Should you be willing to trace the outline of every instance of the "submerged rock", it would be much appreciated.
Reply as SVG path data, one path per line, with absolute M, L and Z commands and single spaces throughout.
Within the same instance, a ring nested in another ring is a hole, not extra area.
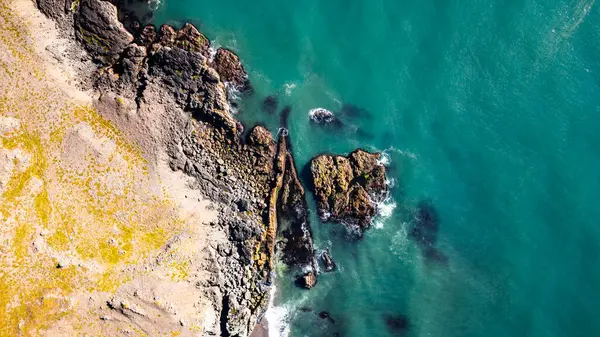
M 382 156 L 378 153 L 371 153 L 358 149 L 347 157 L 327 155 L 321 155 L 312 159 L 310 166 L 314 193 L 317 203 L 319 215 L 323 221 L 333 221 L 343 223 L 361 235 L 370 225 L 372 218 L 376 215 L 377 209 L 376 203 L 384 200 L 387 193 L 385 170 L 384 166 L 377 161 Z
M 276 112 L 278 105 L 278 101 L 276 96 L 272 95 L 266 97 L 263 101 L 262 106 L 262 110 L 270 114 L 274 114 Z
M 418 205 L 414 220 L 414 226 L 410 233 L 410 237 L 417 242 L 422 251 L 424 257 L 431 261 L 437 262 L 443 264 L 447 264 L 447 257 L 435 247 L 437 241 L 437 237 L 439 229 L 439 216 L 431 201 L 421 201 Z
M 407 316 L 399 314 L 394 314 L 392 315 L 386 315 L 385 314 L 384 319 L 389 330 L 393 333 L 401 333 L 406 331 L 409 327 L 409 321 L 407 317 Z
M 330 111 L 323 108 L 316 108 L 309 111 L 309 117 L 311 121 L 317 124 L 326 124 L 331 125 L 337 127 L 342 127 L 343 125 L 341 121 L 335 116 L 333 112 Z
M 328 249 L 326 250 L 324 250 L 321 254 L 321 261 L 323 262 L 325 269 L 323 269 L 327 272 L 333 271 L 336 267 L 336 265 L 331 256 Z
M 328 312 L 324 311 L 322 311 L 318 313 L 319 318 L 324 319 L 328 319 L 330 322 L 335 323 L 335 321 Z

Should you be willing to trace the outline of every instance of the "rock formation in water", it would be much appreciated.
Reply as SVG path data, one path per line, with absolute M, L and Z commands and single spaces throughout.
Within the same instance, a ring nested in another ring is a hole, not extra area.
M 323 108 L 316 108 L 309 111 L 309 117 L 312 122 L 318 124 L 330 125 L 339 128 L 343 127 L 343 123 L 336 117 L 334 113 L 330 111 Z
M 298 283 L 309 289 L 315 286 L 317 275 L 317 265 L 308 216 L 308 206 L 306 200 L 305 191 L 299 179 L 293 158 L 290 148 L 287 132 L 283 132 L 280 137 L 279 143 L 282 156 L 284 171 L 280 192 L 278 206 L 278 221 L 279 225 L 278 229 L 280 238 L 278 245 L 281 251 L 282 261 L 287 264 L 303 271 L 303 275 L 299 276 L 302 281 Z
M 333 260 L 329 251 L 329 249 L 325 250 L 321 253 L 321 260 L 323 263 L 325 272 L 330 272 L 336 269 L 336 264 L 334 260 Z
M 384 166 L 378 162 L 381 155 L 377 153 L 370 153 L 359 149 L 352 152 L 348 157 L 329 155 L 321 155 L 312 159 L 310 166 L 314 194 L 316 199 L 320 218 L 324 221 L 331 221 L 343 223 L 360 235 L 369 227 L 372 219 L 377 214 L 377 203 L 383 201 L 387 194 L 386 176 Z

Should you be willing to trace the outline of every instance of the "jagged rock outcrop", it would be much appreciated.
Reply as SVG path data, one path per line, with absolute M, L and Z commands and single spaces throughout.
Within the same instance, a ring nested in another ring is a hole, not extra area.
M 75 33 L 77 37 L 92 56 L 96 59 L 106 64 L 111 64 L 118 60 L 121 54 L 124 50 L 133 40 L 133 36 L 125 29 L 123 25 L 118 19 L 116 7 L 108 1 L 100 0 L 80 0 L 75 11 Z
M 235 89 L 242 91 L 246 91 L 250 89 L 250 84 L 245 70 L 239 59 L 239 57 L 231 51 L 223 48 L 219 48 L 213 61 L 212 65 L 220 75 L 223 81 L 230 83 Z
M 321 253 L 321 260 L 323 263 L 325 272 L 329 272 L 335 270 L 336 266 L 335 262 L 331 256 L 331 255 L 328 248 Z
M 66 24 L 66 14 L 73 10 L 74 8 L 73 4 L 75 0 L 37 0 L 36 3 L 41 12 L 47 16 L 53 19 L 62 26 Z
M 278 202 L 278 220 L 279 226 L 278 230 L 280 239 L 277 245 L 280 250 L 282 261 L 288 265 L 295 267 L 303 271 L 304 275 L 300 277 L 301 282 L 296 282 L 300 285 L 308 289 L 312 288 L 316 282 L 317 276 L 317 265 L 308 216 L 308 206 L 305 197 L 305 191 L 298 177 L 290 147 L 287 132 L 283 132 L 280 136 L 279 143 L 279 151 L 283 151 L 282 156 L 284 172 Z M 307 269 L 311 275 L 311 282 L 305 282 Z
M 316 276 L 316 272 L 311 271 L 306 273 L 302 276 L 297 279 L 296 284 L 301 287 L 308 289 L 312 289 L 316 284 L 317 280 Z
M 321 155 L 313 158 L 310 164 L 310 170 L 312 178 L 314 195 L 316 199 L 320 217 L 324 221 L 333 221 L 342 223 L 354 230 L 360 235 L 370 226 L 370 222 L 377 212 L 377 203 L 384 200 L 387 192 L 385 172 L 384 166 L 377 161 L 382 156 L 378 153 L 370 153 L 360 149 L 351 153 L 348 157 L 328 155 Z

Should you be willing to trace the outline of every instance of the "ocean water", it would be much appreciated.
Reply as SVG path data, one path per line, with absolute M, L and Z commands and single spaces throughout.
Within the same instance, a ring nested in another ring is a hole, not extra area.
M 393 183 L 391 198 L 386 205 L 386 216 L 380 216 L 361 242 L 348 241 L 341 225 L 320 223 L 312 216 L 312 227 L 318 249 L 329 248 L 338 265 L 337 272 L 321 274 L 316 288 L 309 291 L 294 288 L 291 276 L 281 271 L 272 315 L 289 336 L 517 336 L 600 336 L 600 206 L 600 5 L 593 0 L 477 0 L 455 1 L 359 0 L 252 1 L 162 0 L 153 22 L 157 24 L 192 21 L 217 45 L 233 49 L 241 56 L 255 91 L 241 102 L 238 117 L 248 125 L 259 122 L 276 131 L 281 124 L 279 112 L 270 114 L 260 110 L 263 98 L 275 94 L 279 101 L 278 111 L 289 105 L 292 110 L 288 124 L 298 169 L 303 169 L 312 156 L 325 152 L 346 153 L 358 147 L 385 152 L 389 160 L 388 174 Z M 410 237 L 418 204 L 425 200 L 435 207 L 440 221 L 435 248 L 448 258 L 445 264 L 425 258 L 418 244 Z M 319 107 L 334 111 L 345 125 L 341 130 L 310 124 L 308 110 Z M 385 318 L 405 316 L 409 325 L 401 332 L 389 328 Z M 319 311 L 327 311 L 335 322 L 317 317 Z M 302 312 L 301 307 L 311 308 L 313 312 Z

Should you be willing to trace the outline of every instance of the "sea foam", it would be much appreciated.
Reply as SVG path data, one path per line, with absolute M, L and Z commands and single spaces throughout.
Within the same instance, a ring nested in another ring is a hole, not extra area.
M 284 84 L 286 96 L 290 96 L 292 92 L 292 90 L 296 88 L 296 84 L 294 83 L 286 83 L 287 84 Z
M 268 331 L 269 337 L 286 337 L 290 334 L 289 327 L 287 323 L 289 319 L 290 315 L 290 310 L 285 306 L 276 306 L 273 304 L 275 296 L 276 288 L 273 284 L 270 293 L 270 298 L 268 308 L 265 314 L 268 324 Z

